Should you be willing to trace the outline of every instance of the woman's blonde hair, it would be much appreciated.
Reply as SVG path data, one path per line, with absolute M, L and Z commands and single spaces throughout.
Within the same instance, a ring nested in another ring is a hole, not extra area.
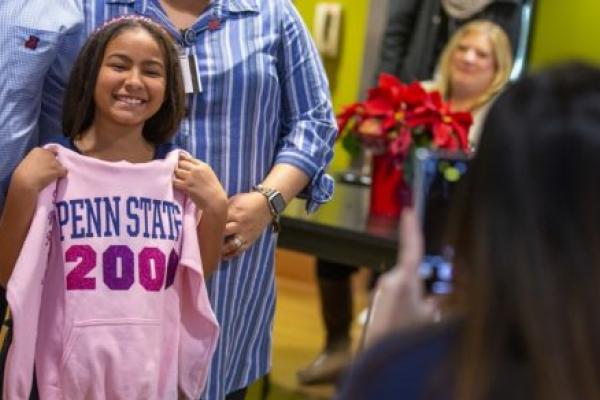
M 450 65 L 452 53 L 456 50 L 462 38 L 471 33 L 477 33 L 485 35 L 490 41 L 495 61 L 495 66 L 496 72 L 493 80 L 489 87 L 475 101 L 473 107 L 475 109 L 483 105 L 499 92 L 509 79 L 513 63 L 511 46 L 508 37 L 502 28 L 493 22 L 485 20 L 474 20 L 464 25 L 455 32 L 442 52 L 438 66 L 438 70 L 437 85 L 443 97 L 447 99 L 450 95 Z

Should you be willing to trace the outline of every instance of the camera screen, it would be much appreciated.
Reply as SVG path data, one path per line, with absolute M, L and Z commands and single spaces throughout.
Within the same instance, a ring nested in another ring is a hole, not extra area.
M 423 225 L 423 231 L 425 243 L 425 255 L 420 269 L 420 273 L 425 285 L 425 289 L 428 293 L 439 294 L 447 294 L 452 291 L 452 259 L 455 251 L 447 242 L 451 203 L 457 187 L 464 177 L 467 170 L 467 158 L 453 158 L 437 156 L 433 153 L 428 157 L 422 160 L 422 180 L 420 189 L 424 192 L 420 196 L 423 202 L 421 210 Z

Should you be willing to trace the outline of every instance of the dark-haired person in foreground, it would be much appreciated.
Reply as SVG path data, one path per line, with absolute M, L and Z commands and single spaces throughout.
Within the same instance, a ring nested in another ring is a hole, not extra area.
M 492 108 L 485 123 L 479 149 L 471 165 L 464 190 L 455 207 L 456 284 L 447 315 L 439 324 L 430 325 L 435 309 L 424 296 L 418 273 L 422 252 L 419 224 L 413 212 L 404 214 L 401 233 L 403 240 L 398 265 L 380 280 L 378 304 L 369 335 L 372 342 L 385 338 L 370 348 L 355 364 L 341 388 L 338 399 L 551 399 L 600 399 L 600 315 L 596 307 L 600 299 L 600 208 L 600 70 L 580 64 L 570 64 L 557 67 L 522 80 L 502 94 Z

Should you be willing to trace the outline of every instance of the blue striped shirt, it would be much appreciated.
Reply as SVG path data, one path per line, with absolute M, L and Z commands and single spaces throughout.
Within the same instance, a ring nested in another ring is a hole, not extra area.
M 209 7 L 192 26 L 197 35 L 194 43 L 183 47 L 183 52 L 196 54 L 203 91 L 198 95 L 188 95 L 188 115 L 175 139 L 176 144 L 212 166 L 229 195 L 250 191 L 253 185 L 260 183 L 276 163 L 292 164 L 310 177 L 310 183 L 300 195 L 307 199 L 307 210 L 312 211 L 332 197 L 333 181 L 324 171 L 332 157 L 332 147 L 336 131 L 325 74 L 314 46 L 297 12 L 289 0 L 213 0 Z M 166 17 L 157 0 L 2 0 L 0 7 L 0 39 L 4 45 L 0 50 L 0 178 L 5 184 L 9 173 L 31 145 L 47 141 L 60 132 L 61 100 L 70 68 L 81 45 L 90 32 L 107 19 L 121 14 L 139 13 L 159 21 L 183 44 L 181 35 Z M 268 228 L 255 244 L 237 258 L 222 263 L 218 271 L 207 283 L 213 307 L 223 330 L 212 366 L 205 398 L 221 400 L 228 393 L 245 386 L 266 373 L 270 369 L 272 327 L 275 301 L 274 272 L 273 268 L 276 237 Z M 34 49 L 31 43 L 32 37 L 38 39 Z

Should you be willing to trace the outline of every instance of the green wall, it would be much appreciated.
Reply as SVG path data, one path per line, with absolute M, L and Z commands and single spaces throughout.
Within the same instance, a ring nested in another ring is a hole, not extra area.
M 537 0 L 530 57 L 530 66 L 534 69 L 563 60 L 575 58 L 583 59 L 600 65 L 600 0 Z
M 600 65 L 600 0 L 536 0 L 536 6 L 531 41 L 529 67 L 535 69 L 560 61 L 574 58 L 587 60 Z M 327 59 L 323 60 L 329 79 L 334 108 L 337 113 L 343 105 L 357 101 L 360 86 L 369 4 L 369 0 L 320 0 L 339 3 L 343 6 L 343 18 L 340 54 L 336 60 Z M 311 30 L 315 6 L 319 0 L 295 0 L 295 4 L 309 29 Z M 348 166 L 348 155 L 337 145 L 332 170 L 338 171 Z
M 342 106 L 357 101 L 360 86 L 362 62 L 365 42 L 369 0 L 324 0 L 328 2 L 342 3 L 343 11 L 339 57 L 334 60 L 330 59 L 323 59 L 329 80 L 334 108 L 337 113 Z M 312 25 L 315 5 L 321 1 L 313 0 L 295 0 L 295 4 L 309 29 L 312 30 Z M 348 163 L 348 157 L 345 151 L 338 145 L 335 150 L 335 156 L 332 169 L 337 170 L 345 168 Z

